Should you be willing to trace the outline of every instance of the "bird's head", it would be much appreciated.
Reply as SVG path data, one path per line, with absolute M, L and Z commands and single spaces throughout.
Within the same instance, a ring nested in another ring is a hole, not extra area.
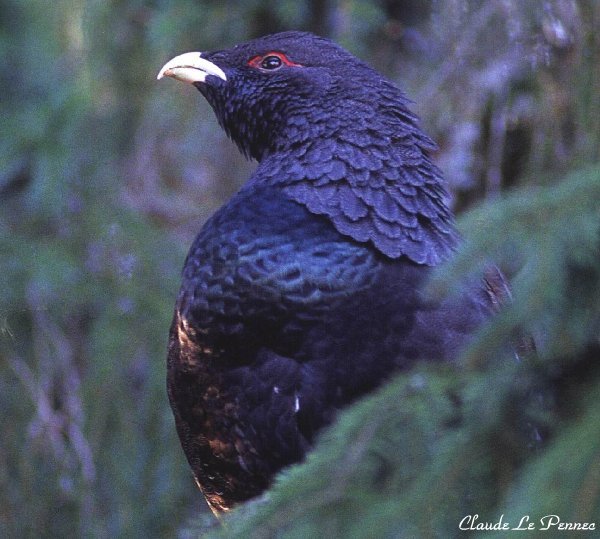
M 319 128 L 319 117 L 351 123 L 357 106 L 373 107 L 373 91 L 366 87 L 379 85 L 384 79 L 368 66 L 330 40 L 307 33 L 294 31 L 270 35 L 238 45 L 230 49 L 212 52 L 192 52 L 179 55 L 165 64 L 158 74 L 158 78 L 169 77 L 192 84 L 205 96 L 213 108 L 220 123 L 245 154 L 260 160 L 264 154 L 303 137 L 303 127 L 309 124 L 312 137 Z

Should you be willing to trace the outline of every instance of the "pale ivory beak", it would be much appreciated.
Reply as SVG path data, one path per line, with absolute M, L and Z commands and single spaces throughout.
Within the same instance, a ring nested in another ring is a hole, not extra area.
M 225 81 L 228 79 L 222 69 L 215 64 L 201 57 L 201 52 L 188 52 L 175 57 L 169 61 L 162 67 L 157 76 L 157 80 L 166 77 L 171 77 L 177 80 L 190 83 L 203 82 L 209 74 L 220 78 Z

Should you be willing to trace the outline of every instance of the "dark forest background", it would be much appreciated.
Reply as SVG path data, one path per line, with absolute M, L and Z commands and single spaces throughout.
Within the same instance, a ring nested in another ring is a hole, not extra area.
M 515 525 L 522 515 L 558 514 L 563 521 L 594 521 L 600 527 L 600 162 L 600 3 L 590 0 L 450 0 L 294 1 L 92 0 L 0 0 L 0 536 L 6 537 L 194 537 L 206 531 L 215 535 L 249 537 L 450 537 L 458 535 L 458 521 L 470 512 L 492 521 L 502 514 Z M 268 498 L 236 513 L 224 530 L 216 526 L 194 484 L 178 442 L 164 387 L 166 337 L 185 253 L 202 222 L 240 186 L 254 165 L 244 160 L 218 127 L 201 94 L 186 85 L 154 80 L 161 65 L 178 53 L 227 47 L 239 41 L 284 29 L 305 29 L 331 37 L 398 83 L 410 96 L 427 132 L 440 144 L 435 159 L 445 173 L 466 242 L 454 262 L 439 272 L 431 293 L 445 293 L 458 278 L 493 258 L 513 280 L 514 301 L 485 329 L 457 367 L 416 367 L 350 410 L 324 438 L 306 464 L 285 472 Z M 519 327 L 536 336 L 539 356 L 518 362 L 503 356 L 500 344 Z

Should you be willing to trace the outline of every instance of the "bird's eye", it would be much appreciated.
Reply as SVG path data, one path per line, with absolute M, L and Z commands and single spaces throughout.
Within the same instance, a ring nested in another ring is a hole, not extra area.
M 283 52 L 273 52 L 273 51 L 266 54 L 252 57 L 248 62 L 248 66 L 264 71 L 274 71 L 284 66 L 291 67 L 303 67 L 302 65 L 291 61 Z
M 268 70 L 274 70 L 280 68 L 283 64 L 282 60 L 279 56 L 273 55 L 268 55 L 262 59 L 260 64 L 261 68 Z

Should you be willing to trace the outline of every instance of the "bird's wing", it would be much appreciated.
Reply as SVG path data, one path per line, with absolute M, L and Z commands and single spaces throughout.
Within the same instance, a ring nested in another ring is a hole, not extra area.
M 289 199 L 279 190 L 262 186 L 243 190 L 213 217 L 202 230 L 192 248 L 184 269 L 184 279 L 179 302 L 179 310 L 183 316 L 192 319 L 194 326 L 232 336 L 238 331 L 248 337 L 250 332 L 261 331 L 268 341 L 281 336 L 276 332 L 287 323 L 290 331 L 297 325 L 322 316 L 324 311 L 334 308 L 336 303 L 373 283 L 380 264 L 375 251 L 342 238 L 326 218 L 315 217 L 303 206 Z

